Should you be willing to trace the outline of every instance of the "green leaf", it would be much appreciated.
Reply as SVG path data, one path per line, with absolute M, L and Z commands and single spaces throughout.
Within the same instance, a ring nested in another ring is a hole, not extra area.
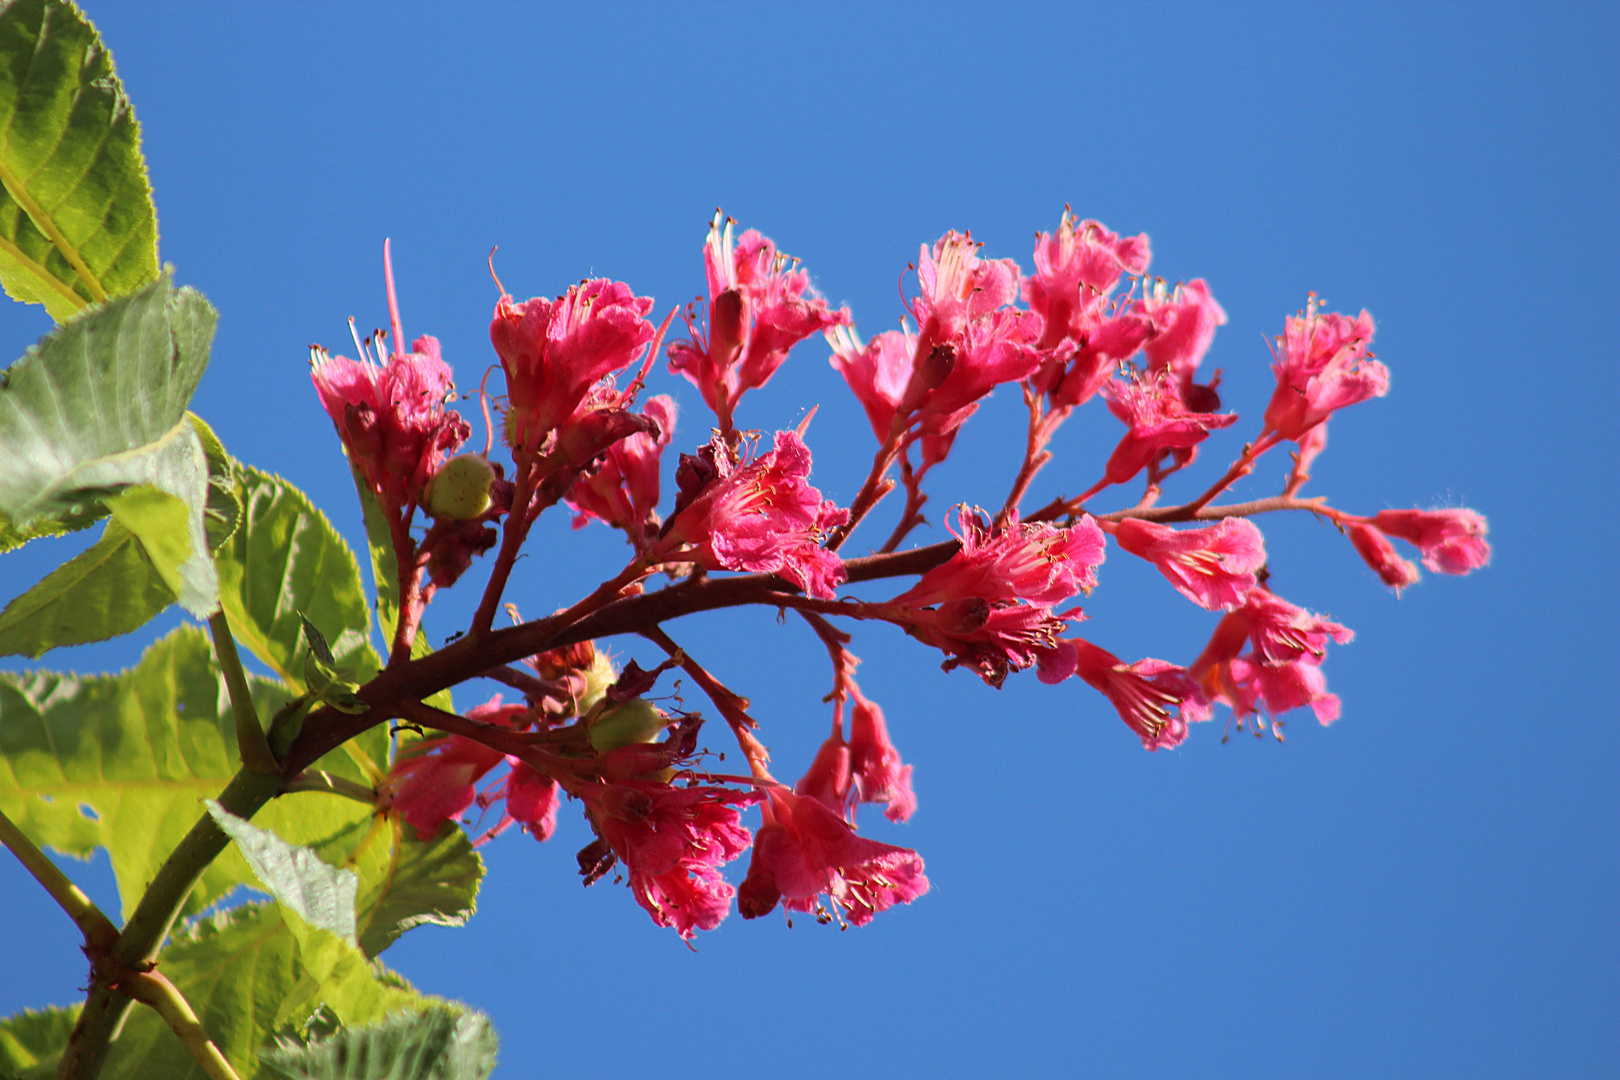
M 232 814 L 213 800 L 205 800 L 205 806 L 220 828 L 232 838 L 257 879 L 276 900 L 312 925 L 331 932 L 351 945 L 356 945 L 355 903 L 360 878 L 354 871 L 330 866 L 308 848 L 288 843 L 269 830 L 257 828 L 244 819 Z
M 284 1044 L 261 1055 L 273 1076 L 290 1080 L 484 1080 L 494 1071 L 498 1044 L 493 1028 L 482 1013 L 437 1005 L 423 1012 L 394 1014 L 378 1024 L 344 1030 L 310 1046 Z
M 25 529 L 17 529 L 6 515 L 0 513 L 0 554 L 13 549 L 31 540 L 46 537 L 61 535 L 87 527 L 105 515 L 104 511 L 98 514 L 85 515 L 72 523 L 59 522 L 41 518 Z
M 174 601 L 175 595 L 156 570 L 141 543 L 118 520 L 108 521 L 100 541 L 52 572 L 0 612 L 0 655 L 20 655 L 37 658 L 49 649 L 104 640 L 139 629 Z
M 83 677 L 46 672 L 0 675 L 0 807 L 34 842 L 80 858 L 103 846 L 109 850 L 125 912 L 130 912 L 160 865 L 204 811 L 200 800 L 217 796 L 239 768 L 234 719 L 204 632 L 184 625 L 153 644 L 134 670 L 111 676 Z M 278 797 L 255 816 L 255 823 L 294 843 L 311 847 L 330 863 L 343 863 L 375 816 L 368 806 L 327 792 L 301 792 Z M 314 767 L 370 787 L 381 776 L 368 759 L 384 755 L 388 735 L 380 725 L 346 748 L 328 755 Z M 239 885 L 256 881 L 241 855 L 230 847 L 207 870 L 188 899 L 186 912 L 195 912 Z M 291 698 L 285 689 L 263 678 L 249 677 L 254 703 L 260 717 L 271 715 Z
M 482 860 L 460 828 L 443 829 L 433 840 L 423 841 L 402 824 L 397 814 L 390 814 L 384 827 L 387 843 L 372 842 L 362 845 L 350 859 L 361 878 L 358 924 L 360 948 L 368 955 L 377 956 L 408 930 L 421 925 L 463 926 L 474 912 L 483 869 Z
M 190 289 L 174 290 L 164 277 L 128 297 L 112 300 L 65 323 L 28 350 L 0 379 L 0 510 L 17 530 L 26 530 L 41 518 L 73 524 L 99 511 L 108 497 L 136 485 L 149 485 L 180 500 L 186 508 L 180 602 L 196 615 L 205 616 L 217 606 L 217 588 L 204 525 L 208 488 L 208 460 L 199 436 L 185 409 L 205 366 L 217 315 L 204 299 Z M 151 547 L 159 537 L 144 526 L 132 529 Z
M 136 119 L 97 33 L 73 5 L 57 0 L 14 0 L 0 8 L 0 236 L 0 284 L 17 300 L 43 304 L 59 322 L 87 305 L 130 292 L 158 275 L 157 225 Z
M 351 467 L 351 473 L 361 506 L 375 588 L 377 622 L 385 642 L 392 643 L 398 618 L 400 601 L 398 578 L 398 565 L 388 522 L 376 496 L 371 490 L 358 470 Z
M 54 1064 L 59 1059 L 78 1016 L 80 1008 L 77 1004 L 71 1007 L 49 1007 L 40 1011 L 26 1010 L 0 1021 L 0 1076 L 15 1076 L 20 1080 L 37 1070 L 42 1077 L 54 1073 Z
M 243 510 L 240 528 L 216 557 L 221 583 L 221 599 L 237 641 L 296 689 L 304 690 L 304 656 L 308 654 L 301 627 L 304 616 L 328 634 L 335 663 L 348 669 L 362 682 L 380 668 L 369 638 L 369 615 L 355 555 L 323 514 L 298 489 L 279 477 L 242 465 L 240 493 Z
M 330 933 L 312 927 L 274 903 L 255 903 L 232 909 L 178 931 L 158 958 L 159 968 L 186 997 L 212 1039 L 242 1077 L 259 1073 L 258 1052 L 269 1047 L 275 1034 L 300 1029 L 321 1005 L 343 1025 L 369 1024 L 398 1009 L 422 1009 L 428 1002 L 397 976 L 373 963 Z M 151 1009 L 136 1009 L 111 1049 L 102 1080 L 146 1080 L 153 1077 L 201 1080 L 202 1073 L 176 1036 Z
M 209 425 L 194 413 L 187 413 L 201 441 L 208 465 L 209 479 L 206 508 L 206 526 L 210 551 L 217 552 L 229 541 L 239 527 L 242 509 L 241 499 L 238 493 L 238 465 L 229 455 Z
M 37 658 L 49 649 L 109 639 L 138 629 L 176 600 L 176 593 L 149 556 L 146 548 L 119 519 L 109 522 L 99 542 L 59 568 L 0 612 L 0 655 L 22 655 Z M 198 416 L 189 417 L 201 440 L 208 463 L 209 479 L 206 525 L 211 550 L 216 550 L 230 539 L 239 524 L 241 505 L 236 493 L 236 466 L 210 428 Z M 65 531 L 65 526 L 42 520 L 36 527 L 46 531 Z M 0 522 L 0 551 L 5 543 L 4 524 Z

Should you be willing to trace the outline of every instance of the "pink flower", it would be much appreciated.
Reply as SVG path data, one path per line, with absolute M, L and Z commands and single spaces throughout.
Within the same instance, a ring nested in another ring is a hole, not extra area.
M 559 805 L 558 786 L 554 780 L 540 773 L 516 758 L 507 757 L 511 769 L 505 787 L 505 804 L 507 816 L 523 824 L 538 841 L 545 841 L 554 834 Z
M 919 327 L 918 356 L 926 356 L 937 345 L 955 345 L 970 323 L 990 316 L 1013 303 L 1018 296 L 1019 268 L 1013 259 L 989 260 L 976 257 L 980 246 L 968 233 L 958 234 L 953 229 L 933 244 L 931 252 L 928 245 L 921 246 L 917 269 L 920 293 L 911 306 Z
M 720 877 L 717 867 L 747 850 L 751 837 L 736 808 L 758 800 L 756 793 L 706 786 L 676 787 L 666 783 L 626 779 L 617 783 L 588 785 L 581 792 L 591 822 L 614 856 L 624 863 L 633 895 L 659 926 L 673 927 L 687 940 L 696 929 L 713 930 L 727 915 L 735 890 Z M 588 885 L 612 864 L 609 858 L 586 872 Z
M 1219 407 L 1218 400 L 1208 401 L 1214 389 L 1207 385 L 1199 392 L 1194 391 L 1193 377 L 1212 341 L 1217 327 L 1227 322 L 1227 315 L 1210 293 L 1207 282 L 1196 278 L 1167 293 L 1162 282 L 1140 300 L 1134 309 L 1152 320 L 1157 332 L 1143 347 L 1150 372 L 1169 371 L 1180 385 L 1182 399 L 1197 411 L 1212 412 Z M 1201 404 L 1210 404 L 1210 408 L 1196 408 Z
M 1329 723 L 1339 716 L 1339 698 L 1326 692 L 1325 679 L 1319 670 L 1329 641 L 1345 643 L 1354 636 L 1347 628 L 1318 617 L 1258 587 L 1249 592 L 1243 605 L 1223 617 L 1190 672 L 1211 699 L 1227 703 L 1240 719 L 1262 708 L 1272 715 L 1309 705 L 1322 723 Z M 1240 655 L 1245 644 L 1250 645 L 1250 652 Z
M 820 492 L 806 482 L 812 465 L 810 453 L 796 432 L 777 432 L 773 451 L 734 465 L 722 440 L 711 444 L 702 460 L 684 459 L 692 471 L 707 472 L 696 492 L 682 492 L 688 500 L 680 504 L 665 533 L 645 557 L 650 561 L 694 561 L 708 568 L 782 574 L 811 596 L 830 600 L 845 574 L 840 558 L 820 545 L 825 534 L 848 519 L 848 512 L 821 498 Z
M 881 617 L 897 623 L 915 637 L 952 655 L 945 670 L 966 663 L 988 683 L 999 687 L 1010 671 L 1031 667 L 1057 645 L 1057 634 L 1063 630 L 1070 613 L 1054 614 L 1053 605 L 1096 585 L 1095 567 L 1103 561 L 1104 542 L 1100 528 L 1088 516 L 1072 527 L 1020 523 L 1015 516 L 999 530 L 959 507 L 954 529 L 963 547 L 947 561 L 924 574 L 913 588 L 886 603 L 870 605 Z
M 1124 483 L 1168 452 L 1188 451 L 1206 438 L 1211 430 L 1231 426 L 1238 418 L 1236 413 L 1220 414 L 1190 411 L 1181 397 L 1179 386 L 1167 372 L 1155 376 L 1112 380 L 1104 387 L 1109 411 L 1131 428 L 1108 458 L 1105 475 L 1112 484 Z M 1192 454 L 1180 455 L 1177 468 L 1191 461 Z
M 444 823 L 465 811 L 476 800 L 476 783 L 503 761 L 505 754 L 465 737 L 448 735 L 421 740 L 396 761 L 382 787 L 389 806 L 425 840 L 437 834 Z M 468 712 L 467 719 L 510 726 L 527 711 L 523 704 L 503 705 L 499 694 Z
M 1386 366 L 1372 358 L 1368 348 L 1374 333 L 1373 319 L 1365 310 L 1353 319 L 1336 313 L 1318 314 L 1314 293 L 1304 313 L 1288 318 L 1284 337 L 1277 339 L 1277 358 L 1272 368 L 1278 382 L 1264 416 L 1265 427 L 1296 443 L 1338 409 L 1387 393 L 1390 375 Z
M 736 402 L 747 390 L 765 385 L 784 360 L 792 346 L 812 334 L 850 321 L 847 311 L 834 312 L 810 287 L 808 274 L 793 261 L 778 253 L 773 242 L 751 229 L 733 243 L 733 222 L 717 210 L 705 246 L 704 257 L 709 290 L 708 335 L 700 333 L 691 314 L 685 317 L 693 340 L 673 343 L 668 350 L 671 371 L 684 375 L 701 391 L 705 401 L 728 431 Z
M 738 909 L 746 920 L 764 916 L 780 902 L 789 911 L 816 912 L 825 922 L 833 917 L 822 910 L 819 899 L 823 894 L 850 923 L 858 926 L 897 903 L 908 903 L 929 890 L 922 859 L 915 851 L 862 838 L 842 817 L 815 799 L 772 788 L 764 808 L 765 822 L 758 832 L 747 877 L 738 890 Z
M 1418 547 L 1422 554 L 1423 565 L 1433 571 L 1456 575 L 1465 574 L 1488 564 L 1491 554 L 1490 546 L 1483 538 L 1488 529 L 1486 519 L 1475 511 L 1459 508 L 1424 511 L 1415 509 L 1382 511 L 1373 517 L 1372 524 L 1386 534 L 1398 537 Z
M 1356 551 L 1384 582 L 1398 591 L 1415 583 L 1419 578 L 1417 567 L 1409 561 L 1401 558 L 1386 536 L 1373 525 L 1365 523 L 1358 523 L 1348 526 L 1348 536 Z
M 1093 315 L 1124 274 L 1143 275 L 1152 257 L 1147 234 L 1123 238 L 1109 231 L 1097 221 L 1087 220 L 1076 225 L 1075 216 L 1066 209 L 1055 233 L 1038 233 L 1034 255 L 1037 273 L 1022 280 L 1023 293 L 1032 310 L 1043 316 L 1044 333 L 1039 347 L 1050 350 L 1065 338 L 1080 342 L 1092 325 L 1087 317 Z
M 660 496 L 660 455 L 672 440 L 677 406 L 668 395 L 659 395 L 647 401 L 643 415 L 655 425 L 652 431 L 635 432 L 610 446 L 595 471 L 576 480 L 566 500 L 578 512 L 572 526 L 580 529 L 593 517 L 611 526 L 624 530 L 639 550 L 647 545 L 649 533 L 657 531 L 656 509 Z
M 1122 548 L 1153 563 L 1173 586 L 1196 604 L 1211 610 L 1236 608 L 1256 582 L 1255 573 L 1266 563 L 1262 532 L 1247 519 L 1225 518 L 1212 527 L 1180 530 L 1135 519 L 1125 519 L 1113 528 L 1113 535 Z
M 636 297 L 626 284 L 597 278 L 572 287 L 556 300 L 535 298 L 516 304 L 504 293 L 497 304 L 489 333 L 506 374 L 508 390 L 507 439 L 515 452 L 542 453 L 546 437 L 572 415 L 599 379 L 630 364 L 653 337 L 655 331 L 645 317 L 654 302 L 648 297 Z
M 915 812 L 917 801 L 911 785 L 912 766 L 903 763 L 899 752 L 890 741 L 883 713 L 879 706 L 865 697 L 852 684 L 851 693 L 853 700 L 849 749 L 850 768 L 854 779 L 854 792 L 859 802 L 886 804 L 885 815 L 890 821 L 905 821 Z
M 1149 750 L 1176 746 L 1186 738 L 1188 722 L 1200 722 L 1211 718 L 1211 709 L 1198 685 L 1183 668 L 1155 659 L 1144 659 L 1128 665 L 1109 652 L 1083 639 L 1073 639 L 1063 643 L 1066 651 L 1072 650 L 1076 673 L 1111 702 L 1127 725 L 1141 738 L 1144 747 Z
M 382 338 L 380 334 L 359 346 L 361 361 L 331 356 L 319 346 L 311 348 L 312 379 L 321 404 L 333 421 L 351 461 L 369 487 L 394 513 L 417 502 L 448 452 L 460 446 L 470 434 L 470 427 L 460 414 L 444 408 L 454 395 L 451 368 L 441 360 L 439 342 L 429 335 L 417 338 L 410 353 L 395 352 L 381 362 Z
M 833 351 L 832 365 L 841 373 L 863 407 L 880 442 L 915 425 L 923 443 L 923 468 L 943 460 L 955 433 L 997 385 L 1022 380 L 1034 372 L 1040 357 L 1030 346 L 1039 331 L 1039 321 L 1028 313 L 1004 308 L 984 308 L 983 297 L 974 294 L 963 300 L 934 304 L 924 296 L 913 307 L 935 330 L 914 335 L 906 328 L 881 334 L 864 347 L 852 327 L 835 328 L 826 334 Z M 927 278 L 945 297 L 940 275 L 948 270 L 964 281 L 986 278 L 994 288 L 1005 284 L 999 265 L 963 255 L 960 250 L 967 239 L 952 233 L 935 246 L 944 252 L 938 273 Z
M 1138 352 L 1157 331 L 1151 317 L 1138 311 L 1123 298 L 1109 297 L 1123 275 L 1144 273 L 1152 256 L 1146 234 L 1123 239 L 1093 220 L 1076 224 L 1073 215 L 1066 210 L 1055 234 L 1038 233 L 1035 252 L 1036 274 L 1023 279 L 1023 292 L 1033 311 L 1043 318 L 1043 331 L 1036 347 L 1043 353 L 1042 365 L 1033 378 L 1038 391 L 1047 395 L 1053 407 L 1074 407 L 1090 399 L 1122 363 Z
M 1325 657 L 1328 642 L 1346 643 L 1354 637 L 1353 631 L 1296 606 L 1265 589 L 1253 589 L 1246 595 L 1244 604 L 1233 613 L 1244 625 L 1257 661 L 1266 664 L 1286 663 L 1308 656 L 1318 663 Z

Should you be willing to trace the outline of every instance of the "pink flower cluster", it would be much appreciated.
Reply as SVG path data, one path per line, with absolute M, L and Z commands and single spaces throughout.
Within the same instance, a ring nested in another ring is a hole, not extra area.
M 906 822 L 918 808 L 912 770 L 892 741 L 883 709 L 861 692 L 839 619 L 886 621 L 998 689 L 1011 674 L 1032 667 L 1046 684 L 1076 679 L 1100 693 L 1149 751 L 1176 747 L 1221 704 L 1257 730 L 1302 707 L 1327 725 L 1341 714 L 1321 670 L 1330 644 L 1351 641 L 1351 630 L 1273 594 L 1258 513 L 1303 510 L 1338 528 L 1378 578 L 1398 591 L 1418 581 L 1418 567 L 1395 548 L 1405 542 L 1430 571 L 1460 575 L 1489 564 L 1486 519 L 1469 509 L 1389 509 L 1361 516 L 1300 495 L 1334 412 L 1388 392 L 1389 370 L 1372 355 L 1373 318 L 1322 311 L 1316 296 L 1286 322 L 1272 352 L 1273 389 L 1257 431 L 1213 485 L 1180 505 L 1161 505 L 1165 483 L 1240 417 L 1221 410 L 1221 372 L 1200 372 L 1225 313 L 1205 281 L 1149 281 L 1150 243 L 1064 211 L 1054 232 L 1037 234 L 1029 276 L 1011 258 L 987 258 L 970 233 L 953 231 L 920 248 L 902 325 L 862 344 L 848 309 L 832 310 L 798 262 L 717 212 L 703 246 L 708 298 L 685 309 L 686 338 L 663 348 L 671 372 L 692 382 L 716 422 L 675 465 L 672 505 L 661 512 L 663 454 L 675 439 L 676 399 L 662 394 L 637 403 L 675 312 L 655 328 L 652 302 L 620 281 L 585 280 L 552 299 L 497 300 L 489 336 L 506 378 L 503 428 L 513 479 L 483 453 L 444 462 L 471 430 L 447 405 L 452 377 L 431 337 L 404 353 L 389 271 L 394 350 L 385 357 L 380 333 L 357 362 L 316 350 L 314 384 L 358 473 L 389 514 L 404 585 L 427 573 L 414 612 L 503 535 L 472 635 L 481 646 L 532 521 L 557 502 L 625 533 L 635 553 L 625 571 L 545 623 L 557 633 L 609 605 L 622 616 L 658 570 L 678 580 L 664 592 L 676 598 L 708 589 L 707 574 L 760 574 L 723 587 L 807 622 L 827 647 L 834 668 L 833 729 L 795 785 L 776 780 L 747 703 L 666 636 L 660 615 L 632 628 L 669 656 L 654 670 L 614 669 L 589 641 L 530 658 L 532 672 L 486 671 L 525 693 L 522 705 L 493 699 L 401 752 L 380 792 L 383 806 L 426 837 L 473 808 L 503 807 L 486 838 L 516 823 L 543 841 L 554 833 L 560 796 L 579 801 L 594 838 L 578 855 L 587 885 L 620 866 L 639 905 L 684 938 L 720 924 L 734 899 L 746 919 L 778 909 L 858 925 L 929 890 L 920 855 L 857 832 L 858 807 L 879 804 L 890 823 Z M 765 437 L 736 423 L 743 395 L 768 383 L 796 346 L 821 332 L 835 368 L 859 403 L 878 443 L 869 477 L 844 508 L 813 485 L 805 425 Z M 1108 539 L 1158 573 L 1214 624 L 1206 646 L 1187 667 L 1158 658 L 1129 660 L 1071 631 L 1086 616 L 1070 603 L 1097 588 Z M 1017 385 L 1030 414 L 1023 461 L 999 512 L 956 505 L 942 521 L 954 541 L 904 552 L 898 545 L 925 521 L 923 478 L 950 455 L 962 428 L 997 386 Z M 1124 427 L 1091 487 L 1027 513 L 1021 507 L 1059 426 L 1094 397 Z M 711 698 L 747 762 L 748 776 L 711 773 L 697 713 L 666 714 L 646 699 L 662 672 L 678 666 Z M 904 485 L 905 506 L 887 543 L 846 564 L 839 547 L 891 490 Z M 1292 465 L 1280 494 L 1250 502 L 1220 502 L 1273 448 L 1292 443 Z M 907 574 L 919 579 L 887 601 L 840 596 L 843 585 Z M 1141 495 L 1104 512 L 1092 500 L 1141 476 Z M 411 513 L 427 504 L 436 519 L 418 546 L 410 533 Z M 410 663 L 409 602 L 390 664 Z M 720 868 L 751 849 L 746 876 L 734 889 Z M 757 803 L 762 819 L 752 834 L 741 817 Z

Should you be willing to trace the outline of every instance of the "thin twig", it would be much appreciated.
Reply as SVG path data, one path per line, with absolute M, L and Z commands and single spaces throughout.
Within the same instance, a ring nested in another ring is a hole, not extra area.
M 78 926 L 90 951 L 103 953 L 111 949 L 118 936 L 117 927 L 4 813 L 0 811 L 0 840 Z

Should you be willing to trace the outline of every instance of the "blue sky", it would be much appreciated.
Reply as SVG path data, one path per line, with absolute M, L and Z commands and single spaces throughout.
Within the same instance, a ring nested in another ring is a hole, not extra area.
M 166 258 L 222 312 L 212 363 L 195 404 L 239 458 L 286 474 L 358 538 L 348 474 L 307 382 L 307 344 L 346 345 L 345 318 L 381 325 L 380 242 L 392 236 L 406 332 L 436 334 L 467 388 L 490 362 L 488 249 L 515 295 L 553 294 L 588 274 L 620 277 L 667 308 L 702 291 L 701 241 L 714 206 L 773 237 L 870 336 L 901 314 L 895 283 L 920 242 L 963 228 L 1029 270 L 1031 241 L 1064 207 L 1152 240 L 1156 275 L 1206 279 L 1230 316 L 1205 364 L 1224 369 L 1223 398 L 1245 418 L 1209 443 L 1200 469 L 1168 498 L 1200 491 L 1256 425 L 1271 383 L 1265 342 L 1313 289 L 1341 311 L 1371 310 L 1392 392 L 1337 417 L 1311 489 L 1347 510 L 1468 505 L 1490 517 L 1495 564 L 1467 580 L 1432 574 L 1397 600 L 1333 531 L 1311 520 L 1263 520 L 1277 592 L 1358 632 L 1324 667 L 1345 716 L 1327 729 L 1296 713 L 1285 745 L 1198 728 L 1179 750 L 1149 755 L 1089 689 L 1014 679 L 998 694 L 883 626 L 857 632 L 862 681 L 915 770 L 920 811 L 903 827 L 871 819 L 862 831 L 923 853 L 934 891 L 856 931 L 731 918 L 690 952 L 609 882 L 581 890 L 572 853 L 590 837 L 572 807 L 546 846 L 513 834 L 492 845 L 479 913 L 467 929 L 414 931 L 386 959 L 422 987 L 488 1010 L 504 1039 L 502 1075 L 696 1076 L 727 1070 L 896 1077 L 1052 1071 L 1110 1076 L 1603 1076 L 1620 1053 L 1615 672 L 1616 263 L 1617 13 L 1604 5 L 967 5 L 213 6 L 90 2 L 143 124 Z M 754 702 L 783 774 L 796 774 L 825 730 L 826 659 L 801 625 L 746 611 L 692 620 L 670 632 Z M 870 429 L 813 341 L 744 406 L 747 426 L 785 428 L 819 404 L 809 438 L 820 488 L 845 504 L 870 464 Z M 1114 547 L 1088 608 L 1087 636 L 1120 654 L 1191 661 L 1214 622 Z M 0 1011 L 71 1000 L 83 979 L 71 926 L 16 867 L 1 864 Z M 558 607 L 619 566 L 624 549 L 604 530 L 570 533 L 562 516 L 540 528 L 512 595 L 531 614 Z M 933 484 L 934 504 L 999 501 L 1018 458 L 1021 403 L 1004 391 L 971 423 Z M 1069 423 L 1029 505 L 1089 483 L 1119 430 L 1095 403 Z M 6 556 L 5 593 L 20 592 L 70 549 L 64 541 Z M 45 661 L 93 671 L 131 663 L 148 634 Z M 11 356 L 48 328 L 42 311 L 0 307 Z M 677 445 L 704 437 L 697 394 L 660 372 L 686 410 Z M 427 620 L 436 638 L 458 629 L 467 607 L 453 596 Z M 73 870 L 100 897 L 112 895 L 104 858 Z M 1264 495 L 1278 482 L 1273 466 L 1240 490 Z

